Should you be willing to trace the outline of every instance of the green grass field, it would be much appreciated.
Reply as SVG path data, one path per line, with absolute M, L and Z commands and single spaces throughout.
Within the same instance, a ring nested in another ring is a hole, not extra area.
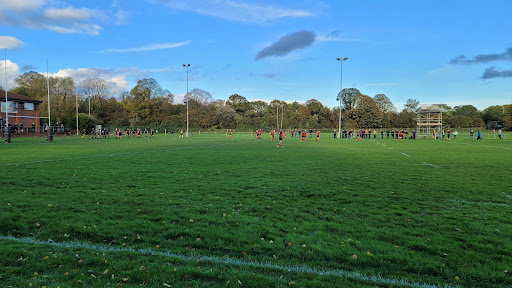
M 278 148 L 265 133 L 262 141 L 256 141 L 248 134 L 235 134 L 231 141 L 222 134 L 199 135 L 183 139 L 173 135 L 165 138 L 160 134 L 154 139 L 82 139 L 77 136 L 56 138 L 52 144 L 41 138 L 14 138 L 11 144 L 0 146 L 0 287 L 345 287 L 512 287 L 512 135 L 503 140 L 418 140 L 365 139 L 361 140 L 332 139 L 329 134 L 323 134 L 320 143 L 302 143 L 291 137 L 284 141 L 284 148 Z

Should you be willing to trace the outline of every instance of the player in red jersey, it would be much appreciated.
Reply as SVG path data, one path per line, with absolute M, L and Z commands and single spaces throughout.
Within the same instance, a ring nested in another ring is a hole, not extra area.
M 229 131 L 228 138 L 229 139 L 233 139 L 232 134 L 231 128 Z
M 307 131 L 305 130 L 303 130 L 302 135 L 302 140 L 301 141 L 303 142 L 308 141 L 307 138 Z
M 320 135 L 320 131 L 318 130 L 317 129 L 315 142 L 319 142 Z
M 280 146 L 283 147 L 282 143 L 283 139 L 283 133 L 280 129 L 279 134 L 279 139 L 280 141 L 277 145 L 278 148 Z
M 271 135 L 271 141 L 274 141 L 275 139 L 275 132 L 273 128 L 270 133 Z

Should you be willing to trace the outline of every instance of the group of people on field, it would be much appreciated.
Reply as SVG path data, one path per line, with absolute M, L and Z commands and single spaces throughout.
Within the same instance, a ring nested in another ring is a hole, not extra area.
M 144 128 L 144 132 L 141 128 L 132 128 L 134 129 L 127 128 L 125 132 L 121 129 L 116 128 L 113 136 L 117 139 L 121 139 L 123 134 L 128 138 L 141 138 L 143 132 L 146 138 L 153 138 L 156 131 L 151 128 L 150 129 Z M 100 130 L 92 128 L 90 132 L 91 139 L 101 139 L 101 138 L 105 139 L 110 137 L 109 129 L 105 128 Z M 83 133 L 82 138 L 89 138 L 89 136 L 86 129 L 83 129 Z
M 298 134 L 300 131 L 301 135 L 301 139 L 300 142 L 307 142 L 307 130 L 302 130 L 294 129 L 296 130 L 291 130 L 291 133 L 292 137 L 298 138 Z M 278 142 L 277 147 L 283 147 L 283 140 L 286 140 L 287 135 L 288 131 L 287 130 L 283 131 L 281 128 L 279 131 L 277 131 L 279 139 L 279 144 Z M 275 129 L 271 129 L 270 132 L 270 139 L 271 141 L 275 141 L 275 137 L 276 131 Z M 262 133 L 261 129 L 257 129 L 259 130 L 256 130 L 256 140 L 261 140 L 261 137 Z M 315 142 L 319 142 L 320 136 L 320 130 L 317 130 L 316 134 L 316 138 Z M 310 129 L 310 134 L 312 134 L 312 129 Z
M 99 130 L 99 129 L 97 130 L 93 128 L 90 130 L 91 139 L 99 139 L 103 138 L 104 139 L 109 138 L 110 134 L 109 135 L 109 130 L 106 128 Z M 89 138 L 89 136 L 86 129 L 83 129 L 82 138 Z

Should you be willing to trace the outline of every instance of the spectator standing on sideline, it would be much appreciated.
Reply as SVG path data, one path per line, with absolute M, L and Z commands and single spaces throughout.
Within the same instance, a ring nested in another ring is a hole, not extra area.
M 473 139 L 474 132 L 473 129 L 470 131 L 470 139 Z

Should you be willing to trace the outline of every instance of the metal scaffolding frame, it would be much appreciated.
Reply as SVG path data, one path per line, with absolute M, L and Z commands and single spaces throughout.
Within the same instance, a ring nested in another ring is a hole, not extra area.
M 423 104 L 416 110 L 417 116 L 417 128 L 418 138 L 431 139 L 434 131 L 435 130 L 437 135 L 441 135 L 442 127 L 442 113 L 443 111 L 439 104 Z

